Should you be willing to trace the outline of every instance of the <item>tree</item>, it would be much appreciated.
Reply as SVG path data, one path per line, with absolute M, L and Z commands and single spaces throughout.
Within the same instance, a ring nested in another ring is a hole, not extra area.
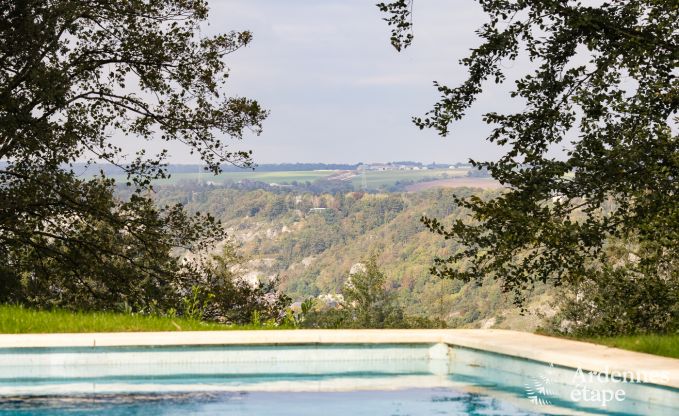
M 351 311 L 353 325 L 362 328 L 382 328 L 400 324 L 403 320 L 403 313 L 395 302 L 393 295 L 386 288 L 386 277 L 377 264 L 377 259 L 374 255 L 369 257 L 363 265 L 363 269 L 351 274 L 344 287 L 343 294 L 347 309 Z
M 148 157 L 144 149 L 148 141 L 181 142 L 200 155 L 210 171 L 218 173 L 222 163 L 251 166 L 251 152 L 232 149 L 224 138 L 242 139 L 246 131 L 259 132 L 266 114 L 255 100 L 224 95 L 224 84 L 229 72 L 222 58 L 248 44 L 252 38 L 249 32 L 232 32 L 211 37 L 200 37 L 200 27 L 209 14 L 206 0 L 122 0 L 113 2 L 97 0 L 20 0 L 0 4 L 0 280 L 0 300 L 75 307 L 115 308 L 124 303 L 141 311 L 153 302 L 170 305 L 200 274 L 194 265 L 179 262 L 172 254 L 179 249 L 198 250 L 224 237 L 220 225 L 208 216 L 188 216 L 179 205 L 156 208 L 149 197 L 152 179 L 168 176 L 163 163 L 167 151 Z M 80 174 L 75 162 L 83 162 L 90 167 L 98 162 L 115 164 L 127 174 L 127 185 L 135 191 L 127 202 L 113 197 L 114 182 L 101 171 L 97 178 Z M 126 159 L 122 144 L 139 149 L 134 159 Z
M 527 57 L 532 69 L 517 78 L 510 96 L 519 102 L 520 111 L 508 114 L 489 112 L 482 119 L 494 127 L 487 140 L 508 147 L 508 152 L 495 162 L 472 162 L 476 168 L 487 168 L 491 175 L 507 187 L 507 192 L 486 201 L 478 197 L 458 198 L 456 203 L 470 210 L 470 221 L 458 221 L 446 226 L 434 218 L 422 218 L 431 231 L 461 243 L 463 248 L 447 257 L 436 259 L 431 271 L 437 276 L 468 281 L 491 275 L 502 281 L 505 290 L 515 292 L 517 304 L 523 301 L 522 291 L 537 282 L 576 285 L 602 273 L 609 274 L 611 241 L 621 241 L 635 261 L 624 263 L 625 272 L 667 281 L 679 279 L 677 265 L 679 246 L 679 143 L 677 133 L 679 37 L 679 9 L 675 0 L 623 0 L 589 6 L 577 1 L 552 0 L 534 1 L 478 0 L 489 19 L 477 32 L 484 41 L 460 62 L 470 71 L 466 81 L 454 88 L 434 83 L 442 98 L 426 116 L 412 119 L 419 128 L 432 128 L 445 137 L 453 121 L 460 120 L 489 82 L 507 82 L 506 63 Z M 399 50 L 412 44 L 411 0 L 379 4 L 393 30 L 392 43 Z M 547 150 L 561 144 L 568 148 L 561 157 L 552 157 Z
M 553 332 L 592 337 L 601 336 L 613 336 L 622 334 L 667 332 L 676 333 L 679 328 L 679 279 L 666 279 L 654 273 L 634 273 L 624 268 L 609 268 L 576 286 L 574 291 L 569 291 L 559 298 L 557 304 L 559 312 L 548 322 L 547 329 Z
M 219 255 L 213 256 L 213 260 L 206 268 L 205 278 L 201 285 L 200 295 L 205 306 L 202 318 L 236 324 L 249 324 L 256 318 L 262 322 L 271 321 L 278 321 L 284 317 L 282 313 L 290 304 L 290 298 L 277 291 L 277 278 L 265 281 L 250 282 L 244 279 L 242 275 L 245 260 L 229 242 L 222 249 Z

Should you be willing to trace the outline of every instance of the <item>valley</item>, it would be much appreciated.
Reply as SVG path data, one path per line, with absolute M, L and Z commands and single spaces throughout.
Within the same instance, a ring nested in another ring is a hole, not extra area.
M 185 183 L 158 187 L 157 199 L 160 204 L 183 203 L 190 212 L 209 212 L 224 223 L 231 240 L 247 260 L 244 276 L 249 281 L 279 279 L 281 290 L 295 301 L 300 302 L 308 298 L 331 300 L 340 293 L 352 269 L 371 255 L 375 255 L 382 271 L 387 275 L 387 289 L 397 296 L 399 303 L 409 315 L 439 319 L 451 327 L 485 327 L 533 330 L 540 324 L 540 314 L 550 315 L 550 292 L 542 287 L 535 288 L 527 313 L 522 315 L 512 304 L 512 297 L 502 293 L 498 283 L 486 278 L 483 285 L 438 279 L 431 276 L 429 270 L 435 257 L 447 255 L 459 248 L 426 230 L 419 219 L 424 215 L 435 217 L 446 223 L 465 218 L 465 212 L 454 204 L 453 195 L 479 195 L 485 199 L 502 190 L 463 187 L 426 189 L 420 192 L 371 192 L 336 190 L 332 192 L 301 192 L 293 187 L 264 187 L 260 189 L 245 189 L 194 182 Z

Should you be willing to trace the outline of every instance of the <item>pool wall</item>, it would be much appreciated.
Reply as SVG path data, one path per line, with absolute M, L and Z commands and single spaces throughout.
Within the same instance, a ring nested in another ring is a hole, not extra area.
M 297 331 L 243 331 L 179 333 L 4 335 L 0 335 L 0 395 L 75 394 L 85 392 L 110 392 L 209 390 L 232 391 L 332 391 L 358 389 L 384 389 L 410 387 L 444 387 L 471 388 L 509 397 L 519 402 L 535 401 L 539 408 L 554 406 L 559 409 L 608 414 L 679 414 L 678 360 L 631 352 L 590 344 L 510 331 L 490 330 L 385 330 Z M 582 389 L 592 392 L 624 390 L 624 401 L 609 401 L 603 404 L 594 400 L 571 400 Z M 614 377 L 588 379 L 591 373 L 642 375 L 652 381 L 644 383 L 623 381 Z

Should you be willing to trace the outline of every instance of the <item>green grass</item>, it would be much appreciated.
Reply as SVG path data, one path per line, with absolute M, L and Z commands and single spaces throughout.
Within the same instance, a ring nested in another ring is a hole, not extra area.
M 0 333 L 5 334 L 34 333 L 73 333 L 96 332 L 138 332 L 161 331 L 198 331 L 248 329 L 269 329 L 261 326 L 233 326 L 214 323 L 208 323 L 187 319 L 103 312 L 74 312 L 62 310 L 42 311 L 29 309 L 19 306 L 0 305 Z
M 581 340 L 628 350 L 675 358 L 679 358 L 679 334 L 669 334 L 667 335 L 646 335 L 626 336 L 586 338 Z

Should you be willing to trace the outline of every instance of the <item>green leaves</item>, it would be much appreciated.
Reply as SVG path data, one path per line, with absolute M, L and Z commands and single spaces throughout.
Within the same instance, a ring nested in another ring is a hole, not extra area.
M 436 260 L 432 271 L 436 276 L 471 280 L 490 275 L 502 281 L 505 289 L 516 292 L 518 304 L 523 300 L 521 293 L 538 281 L 558 285 L 586 280 L 611 261 L 603 246 L 613 237 L 644 246 L 661 244 L 657 251 L 641 260 L 656 265 L 644 269 L 643 273 L 659 273 L 663 267 L 677 267 L 670 259 L 677 256 L 678 222 L 673 214 L 678 208 L 679 176 L 677 124 L 677 64 L 679 60 L 679 9 L 674 1 L 612 1 L 594 7 L 575 2 L 482 0 L 481 4 L 490 20 L 477 31 L 484 41 L 460 62 L 469 69 L 468 80 L 455 88 L 435 84 L 442 98 L 426 116 L 413 118 L 419 128 L 433 128 L 446 137 L 454 120 L 460 120 L 489 82 L 505 82 L 503 62 L 526 58 L 533 66 L 516 80 L 511 96 L 523 98 L 525 105 L 517 112 L 505 114 L 490 112 L 482 117 L 493 129 L 487 140 L 506 146 L 508 152 L 496 162 L 475 163 L 478 168 L 487 168 L 492 176 L 507 186 L 507 192 L 489 201 L 468 198 L 457 202 L 471 211 L 470 220 L 445 227 L 434 219 L 422 219 L 431 231 L 463 244 L 464 250 Z M 566 149 L 558 157 L 549 152 L 557 146 Z M 396 19 L 403 18 L 391 8 L 382 8 Z
M 231 32 L 211 37 L 201 36 L 199 28 L 209 13 L 206 0 L 171 0 L 96 2 L 82 0 L 26 1 L 10 2 L 0 10 L 0 181 L 0 264 L 8 290 L 0 295 L 1 300 L 15 300 L 42 306 L 50 304 L 69 307 L 107 309 L 126 304 L 137 310 L 146 310 L 152 303 L 161 309 L 176 306 L 182 288 L 191 287 L 200 274 L 195 264 L 180 262 L 174 254 L 181 250 L 199 250 L 225 236 L 220 224 L 209 216 L 188 216 L 180 206 L 156 208 L 150 198 L 151 180 L 168 176 L 165 167 L 166 150 L 152 157 L 145 152 L 149 140 L 183 143 L 189 152 L 197 152 L 212 172 L 218 173 L 223 163 L 252 166 L 251 151 L 231 147 L 228 139 L 241 140 L 247 131 L 258 133 L 267 114 L 255 100 L 225 95 L 225 82 L 229 74 L 223 58 L 251 42 L 251 32 Z M 127 183 L 134 191 L 128 201 L 115 199 L 112 180 L 73 170 L 75 162 L 115 164 L 127 174 Z M 136 149 L 136 157 L 128 160 L 119 143 L 124 140 L 128 149 Z
M 377 7 L 383 12 L 391 14 L 391 16 L 384 19 L 388 25 L 392 27 L 392 34 L 390 40 L 393 47 L 399 52 L 409 46 L 414 38 L 412 31 L 413 24 L 412 19 L 412 11 L 414 0 L 399 0 L 389 3 L 378 3 Z
M 342 291 L 347 308 L 351 311 L 353 324 L 360 328 L 380 328 L 387 327 L 391 324 L 398 324 L 402 317 L 403 313 L 395 302 L 394 295 L 386 290 L 386 277 L 377 264 L 377 257 L 374 255 L 367 258 L 365 264 L 360 263 L 361 267 L 355 273 L 351 274 L 346 282 Z

